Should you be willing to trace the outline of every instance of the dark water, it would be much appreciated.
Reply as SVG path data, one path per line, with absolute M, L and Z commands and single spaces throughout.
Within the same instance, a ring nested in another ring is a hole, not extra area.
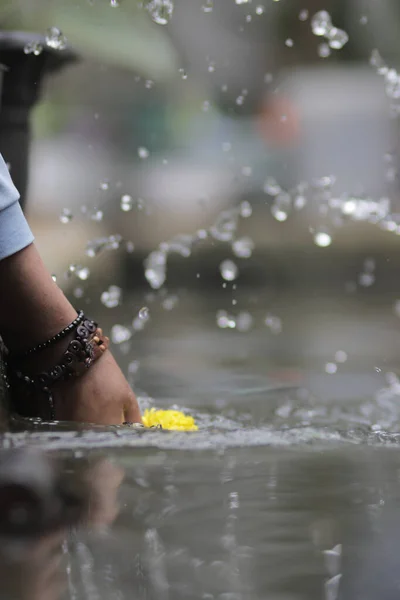
M 10 448 L 27 444 L 43 447 L 68 460 L 69 475 L 86 470 L 94 488 L 89 495 L 88 524 L 58 534 L 64 540 L 61 561 L 49 572 L 48 553 L 32 567 L 31 554 L 14 563 L 13 582 L 36 580 L 35 596 L 33 583 L 4 597 L 22 598 L 123 599 L 317 600 L 391 599 L 400 598 L 400 477 L 399 392 L 394 374 L 400 344 L 395 334 L 398 318 L 393 313 L 391 299 L 363 303 L 357 296 L 340 300 L 306 297 L 295 300 L 242 295 L 231 309 L 232 290 L 217 298 L 204 298 L 180 293 L 178 305 L 169 312 L 162 307 L 163 297 L 129 299 L 119 313 L 105 313 L 103 322 L 127 324 L 140 306 L 148 305 L 152 318 L 143 331 L 136 333 L 127 345 L 117 348 L 116 354 L 130 378 L 134 377 L 142 406 L 170 407 L 174 404 L 193 413 L 201 427 L 198 433 L 137 432 L 119 428 L 67 432 L 68 427 L 28 424 L 30 430 L 4 435 L 3 446 Z M 214 315 L 219 308 L 234 313 L 247 309 L 254 318 L 254 327 L 245 333 L 217 328 Z M 274 336 L 263 323 L 268 311 L 282 319 L 282 332 Z M 348 354 L 343 364 L 333 358 L 339 350 Z M 326 374 L 326 363 L 336 363 L 337 373 Z M 63 584 L 53 590 L 48 582 L 61 578 Z M 9 569 L 3 580 L 11 580 Z

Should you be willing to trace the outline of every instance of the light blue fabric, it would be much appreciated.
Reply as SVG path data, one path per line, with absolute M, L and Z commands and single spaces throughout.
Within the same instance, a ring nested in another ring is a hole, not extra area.
M 34 237 L 24 216 L 19 203 L 19 194 L 12 181 L 7 167 L 2 156 L 0 154 L 0 260 L 1 260 L 21 250 L 33 242 Z

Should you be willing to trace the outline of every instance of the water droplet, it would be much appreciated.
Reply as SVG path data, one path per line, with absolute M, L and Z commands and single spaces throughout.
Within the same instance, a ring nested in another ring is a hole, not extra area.
M 264 323 L 270 330 L 273 334 L 278 334 L 282 332 L 282 320 L 277 316 L 270 314 L 268 314 L 265 319 Z
M 252 21 L 252 17 L 249 13 L 245 18 L 246 22 L 250 22 Z
M 365 15 L 363 15 L 360 19 L 360 24 L 362 25 L 366 25 L 368 22 L 368 17 Z
M 143 321 L 147 321 L 150 317 L 149 307 L 143 307 L 139 310 L 138 315 L 138 317 Z
M 346 352 L 342 350 L 338 350 L 335 354 L 335 361 L 338 363 L 344 363 L 347 361 L 348 357 L 348 356 Z
M 335 176 L 331 175 L 327 176 L 327 175 L 313 180 L 312 184 L 314 188 L 325 190 L 323 189 L 328 189 L 332 186 L 333 186 L 336 180 Z
M 166 277 L 166 254 L 161 251 L 154 251 L 145 259 L 145 275 L 146 279 L 150 285 L 153 289 L 157 289 L 161 288 L 165 281 Z
M 337 366 L 336 364 L 332 362 L 329 362 L 325 364 L 325 372 L 329 374 L 335 374 L 337 371 Z
M 94 208 L 92 213 L 90 215 L 90 219 L 94 221 L 101 221 L 103 218 L 103 211 L 99 209 L 95 208 Z
M 57 276 L 54 274 L 51 275 L 51 276 L 54 282 L 58 281 L 57 280 Z
M 39 43 L 35 42 L 31 43 L 29 43 L 24 46 L 24 53 L 27 54 L 33 54 L 37 56 L 41 54 L 43 50 L 43 45 Z
M 162 307 L 166 310 L 170 311 L 171 310 L 177 305 L 179 300 L 177 296 L 175 295 L 171 295 L 164 299 L 162 303 Z
M 330 14 L 327 11 L 323 10 L 316 13 L 313 17 L 311 21 L 311 28 L 314 35 L 319 36 L 326 36 L 329 32 L 330 28 L 332 27 L 332 23 Z
M 212 73 L 215 72 L 215 63 L 214 61 L 210 61 L 208 67 L 208 72 Z
M 247 258 L 251 257 L 254 247 L 254 243 L 252 239 L 248 237 L 243 237 L 234 241 L 232 245 L 232 250 L 235 255 L 240 258 Z
M 78 298 L 82 298 L 84 296 L 84 292 L 83 288 L 80 287 L 76 287 L 73 292 L 74 297 L 80 299 Z
M 307 202 L 307 198 L 303 195 L 296 195 L 294 199 L 293 205 L 296 210 L 300 210 L 303 209 Z
M 229 328 L 234 329 L 236 325 L 236 323 L 235 318 L 231 315 L 229 315 L 225 310 L 221 310 L 217 312 L 216 319 L 217 326 L 223 329 Z
M 236 99 L 236 103 L 238 106 L 242 106 L 244 102 L 244 97 L 243 95 L 239 95 Z
M 233 281 L 237 278 L 238 274 L 238 268 L 236 264 L 231 260 L 224 260 L 220 265 L 220 273 L 224 280 L 229 281 Z
M 210 102 L 207 100 L 205 100 L 202 105 L 202 109 L 205 113 L 206 112 L 209 110 L 210 106 Z
M 326 247 L 330 246 L 332 242 L 332 238 L 330 234 L 326 231 L 319 231 L 314 233 L 314 242 L 317 246 L 322 247 Z
M 201 229 L 196 232 L 196 237 L 201 240 L 207 239 L 208 235 L 207 230 L 203 229 Z
M 60 51 L 66 49 L 67 45 L 67 41 L 66 37 L 62 34 L 61 30 L 56 27 L 52 27 L 47 30 L 45 38 L 46 44 L 50 47 L 55 50 L 59 50 Z
M 120 303 L 122 298 L 122 289 L 117 286 L 111 284 L 108 289 L 102 293 L 100 299 L 103 305 L 109 308 L 113 308 L 117 307 Z
M 375 276 L 371 273 L 361 273 L 359 276 L 358 280 L 360 285 L 364 287 L 369 287 L 373 285 L 375 281 Z
M 90 271 L 88 267 L 84 267 L 79 265 L 70 265 L 68 271 L 71 274 L 75 274 L 76 277 L 83 281 L 87 280 L 88 279 L 90 275 Z
M 271 212 L 274 217 L 277 221 L 282 222 L 286 221 L 288 217 L 288 213 L 279 208 L 277 208 L 274 204 L 271 208 Z
M 122 325 L 116 324 L 111 329 L 111 341 L 115 344 L 120 344 L 129 340 L 132 336 L 132 332 L 126 327 Z
M 220 213 L 216 220 L 215 224 L 210 227 L 210 232 L 211 236 L 220 241 L 231 241 L 236 230 L 237 226 L 237 213 L 231 210 L 227 210 Z
M 132 253 L 134 251 L 135 247 L 133 242 L 131 241 L 127 241 L 126 244 L 126 250 L 128 253 Z
M 299 17 L 298 17 L 300 21 L 306 21 L 309 17 L 309 11 L 306 9 L 302 9 L 299 13 Z
M 282 190 L 280 186 L 277 182 L 274 177 L 268 177 L 265 182 L 264 185 L 263 189 L 265 193 L 270 195 L 273 196 L 277 196 Z
M 374 368 L 377 373 L 381 373 L 382 371 L 383 370 L 379 367 L 374 367 Z
M 100 182 L 100 188 L 102 191 L 106 191 L 108 190 L 110 185 L 108 180 L 107 180 Z
M 135 360 L 128 364 L 128 373 L 131 375 L 136 375 L 140 367 L 140 362 L 137 360 Z
M 138 150 L 138 154 L 139 158 L 143 159 L 147 159 L 148 158 L 150 153 L 148 149 L 144 147 L 139 147 Z
M 114 8 L 119 7 L 120 5 L 119 0 L 110 0 L 110 6 Z
M 236 328 L 241 332 L 246 332 L 250 330 L 253 324 L 253 319 L 252 315 L 248 312 L 246 311 L 242 311 L 237 315 L 236 320 Z
M 290 196 L 286 192 L 282 192 L 276 196 L 273 204 L 271 207 L 271 212 L 275 219 L 280 222 L 283 222 L 287 220 L 291 205 L 291 200 Z
M 293 39 L 289 38 L 285 40 L 285 44 L 286 46 L 291 48 L 292 46 L 293 48 L 294 43 Z
M 161 25 L 167 25 L 172 16 L 174 8 L 173 2 L 170 0 L 147 0 L 144 5 L 146 9 L 155 23 Z
M 376 266 L 376 262 L 375 259 L 371 258 L 368 258 L 364 260 L 364 271 L 370 273 L 371 273 L 375 270 Z
M 152 89 L 154 85 L 154 81 L 149 79 L 145 81 L 145 88 L 148 89 Z
M 212 12 L 213 8 L 213 0 L 206 0 L 206 1 L 202 6 L 202 8 L 203 12 L 208 13 Z
M 257 15 L 261 15 L 263 14 L 265 10 L 264 6 L 260 5 L 258 5 L 255 10 L 255 11 Z
M 240 205 L 240 216 L 243 218 L 249 218 L 252 214 L 252 208 L 251 204 L 247 201 L 243 201 Z
M 172 238 L 169 242 L 160 245 L 160 248 L 165 251 L 171 253 L 176 253 L 186 258 L 191 255 L 191 248 L 195 238 L 191 235 L 183 234 L 178 234 Z
M 331 54 L 331 50 L 329 44 L 325 43 L 321 43 L 318 47 L 318 55 L 322 58 L 326 58 L 330 56 Z
M 187 77 L 187 73 L 184 68 L 179 68 L 179 73 L 181 74 L 181 78 L 184 80 L 186 80 L 188 76 Z
M 349 38 L 348 34 L 343 30 L 339 29 L 333 26 L 329 31 L 327 36 L 329 41 L 329 46 L 333 49 L 338 50 L 342 48 L 348 42 Z
M 69 223 L 72 219 L 73 217 L 72 213 L 69 209 L 65 208 L 64 208 L 61 213 L 59 218 L 61 222 L 61 223 L 65 224 Z
M 133 207 L 133 200 L 131 196 L 127 194 L 124 194 L 121 198 L 120 206 L 122 211 L 127 212 L 129 212 Z
M 235 3 L 238 5 L 246 4 L 252 1 L 250 0 L 235 0 Z

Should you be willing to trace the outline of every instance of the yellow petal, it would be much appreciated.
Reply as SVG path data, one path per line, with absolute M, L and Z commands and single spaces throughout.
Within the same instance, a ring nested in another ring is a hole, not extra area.
M 161 425 L 163 429 L 167 430 L 184 431 L 197 431 L 198 427 L 194 421 L 193 417 L 185 415 L 184 413 L 174 410 L 157 410 L 153 408 L 149 410 L 146 410 L 142 418 L 145 427 L 152 427 L 157 425 Z

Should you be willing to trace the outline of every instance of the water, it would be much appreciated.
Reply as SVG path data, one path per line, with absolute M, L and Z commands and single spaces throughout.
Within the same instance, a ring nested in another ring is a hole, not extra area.
M 394 375 L 387 375 L 400 352 L 398 337 L 392 333 L 398 322 L 391 299 L 382 297 L 362 303 L 358 296 L 297 295 L 295 300 L 281 292 L 268 300 L 268 289 L 235 292 L 239 308 L 231 316 L 233 327 L 218 328 L 216 315 L 228 305 L 231 291 L 216 292 L 128 295 L 115 314 L 104 307 L 102 325 L 118 323 L 130 333 L 129 322 L 135 307 L 147 305 L 152 317 L 143 331 L 136 332 L 129 353 L 118 351 L 125 344 L 115 339 L 114 352 L 130 380 L 134 380 L 141 405 L 169 408 L 175 405 L 194 415 L 201 430 L 196 433 L 133 430 L 119 427 L 71 430 L 70 426 L 14 423 L 15 433 L 2 435 L 3 447 L 38 446 L 69 459 L 69 473 L 91 472 L 90 462 L 102 456 L 113 462 L 89 476 L 99 486 L 92 494 L 92 522 L 65 536 L 63 560 L 56 568 L 68 578 L 67 598 L 209 599 L 300 600 L 397 598 L 400 485 L 399 431 L 400 411 L 400 384 Z M 21 576 L 14 577 L 18 565 L 14 561 L 13 581 L 26 581 L 26 571 L 39 580 L 46 563 L 21 562 Z M 362 266 L 372 268 L 371 258 Z

